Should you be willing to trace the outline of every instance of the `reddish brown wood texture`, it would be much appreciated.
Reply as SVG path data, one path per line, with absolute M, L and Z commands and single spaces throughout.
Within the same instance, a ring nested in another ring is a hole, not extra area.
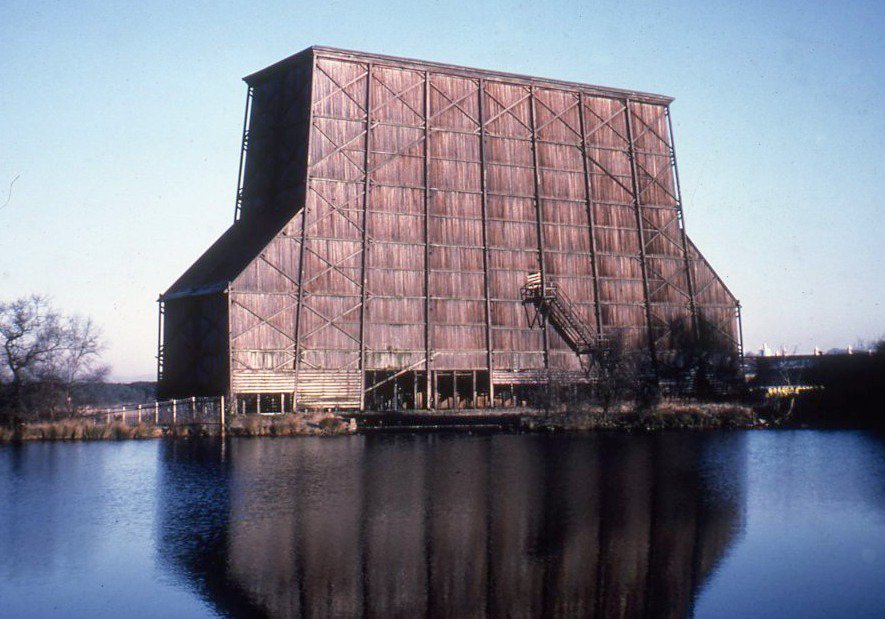
M 303 391 L 305 404 L 358 404 L 364 372 L 384 370 L 491 370 L 497 382 L 522 382 L 545 371 L 580 371 L 579 357 L 552 327 L 532 326 L 533 309 L 524 305 L 519 292 L 528 273 L 542 271 L 575 302 L 576 311 L 591 331 L 622 336 L 633 348 L 666 352 L 671 346 L 671 325 L 692 320 L 692 299 L 699 315 L 736 342 L 735 300 L 692 244 L 686 257 L 667 117 L 669 100 L 444 67 L 318 49 L 249 79 L 254 92 L 244 175 L 243 220 L 291 211 L 291 219 L 230 286 L 231 388 L 235 391 Z

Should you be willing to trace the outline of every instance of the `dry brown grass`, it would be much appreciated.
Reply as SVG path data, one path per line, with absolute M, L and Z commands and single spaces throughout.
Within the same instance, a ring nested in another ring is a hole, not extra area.
M 186 438 L 217 433 L 218 427 L 174 425 L 164 429 L 141 421 L 133 426 L 118 420 L 108 424 L 95 425 L 91 419 L 66 419 L 50 422 L 28 423 L 15 428 L 0 425 L 0 442 L 51 440 L 119 440 L 157 438 L 164 436 L 175 438 Z M 231 423 L 230 434 L 238 436 L 328 436 L 350 433 L 350 428 L 341 418 L 329 413 L 291 414 L 275 416 L 248 415 L 235 417 Z
M 57 421 L 25 424 L 15 429 L 5 428 L 0 428 L 0 441 L 69 440 L 116 440 L 156 438 L 162 436 L 162 430 L 158 427 L 140 422 L 134 426 L 129 426 L 121 421 L 116 421 L 108 425 L 104 424 L 96 425 L 90 420 L 76 419 L 67 419 Z
M 232 421 L 230 430 L 233 435 L 240 436 L 305 436 L 334 435 L 345 434 L 349 432 L 348 425 L 341 419 L 333 414 L 325 413 L 316 413 L 312 414 L 292 414 L 268 416 L 262 415 L 248 415 L 236 417 Z

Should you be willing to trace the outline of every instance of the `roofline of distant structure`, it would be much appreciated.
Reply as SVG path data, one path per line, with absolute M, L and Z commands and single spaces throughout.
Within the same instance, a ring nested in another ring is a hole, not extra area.
M 421 70 L 431 70 L 440 73 L 477 78 L 485 78 L 505 82 L 581 91 L 592 94 L 611 97 L 627 98 L 655 104 L 669 105 L 674 99 L 663 95 L 626 89 L 612 88 L 589 84 L 530 76 L 399 57 L 334 48 L 314 45 L 243 78 L 250 87 L 312 53 L 328 57 Z

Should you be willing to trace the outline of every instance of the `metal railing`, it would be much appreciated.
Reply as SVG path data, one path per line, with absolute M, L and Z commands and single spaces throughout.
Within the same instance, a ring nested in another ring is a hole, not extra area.
M 578 355 L 585 355 L 591 353 L 595 347 L 604 343 L 603 339 L 592 331 L 580 318 L 574 304 L 555 281 L 544 281 L 540 273 L 530 273 L 522 290 L 522 294 L 524 302 L 533 302 L 551 321 Z

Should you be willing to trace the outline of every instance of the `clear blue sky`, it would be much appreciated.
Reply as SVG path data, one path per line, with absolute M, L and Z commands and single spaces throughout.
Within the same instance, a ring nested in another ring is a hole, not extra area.
M 52 296 L 60 309 L 92 315 L 103 327 L 110 346 L 105 356 L 118 379 L 153 378 L 155 369 L 156 297 L 231 223 L 245 90 L 240 78 L 314 43 L 655 92 L 675 97 L 673 113 L 688 232 L 743 303 L 745 340 L 749 350 L 765 343 L 803 350 L 841 346 L 885 335 L 885 264 L 883 210 L 885 195 L 885 2 L 433 2 L 186 2 L 80 3 L 5 0 L 0 7 L 0 205 L 9 182 L 18 174 L 10 204 L 0 211 L 0 299 L 38 291 Z

